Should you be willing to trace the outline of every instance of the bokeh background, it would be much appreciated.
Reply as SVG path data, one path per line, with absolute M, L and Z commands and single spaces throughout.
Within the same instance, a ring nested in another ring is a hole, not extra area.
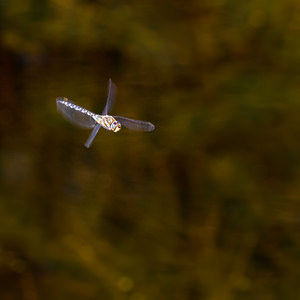
M 174 1 L 20 0 L 1 1 L 0 8 L 0 299 L 126 299 L 130 300 L 171 299 L 179 300 L 284 299 L 298 299 L 300 292 L 300 84 L 300 20 L 300 3 L 296 0 L 210 0 Z M 113 114 L 150 121 L 156 125 L 156 131 L 149 133 L 133 132 L 125 129 L 116 134 L 101 129 L 90 150 L 83 146 L 90 132 L 72 126 L 57 113 L 55 99 L 64 96 L 95 112 L 101 112 L 104 106 L 109 77 L 117 84 L 118 92 Z

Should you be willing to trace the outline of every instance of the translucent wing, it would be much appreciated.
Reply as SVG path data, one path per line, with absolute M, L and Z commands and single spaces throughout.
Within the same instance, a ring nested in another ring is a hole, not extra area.
M 107 100 L 105 107 L 102 113 L 102 115 L 107 115 L 110 111 L 113 105 L 115 100 L 116 88 L 115 84 L 109 79 L 108 89 L 108 93 Z
M 152 131 L 156 128 L 155 127 L 152 123 L 144 121 L 130 119 L 128 118 L 118 116 L 114 116 L 114 117 L 120 124 L 129 129 L 137 131 Z
M 96 123 L 94 119 L 92 117 L 93 113 L 73 103 L 69 100 L 66 98 L 60 97 L 56 99 L 57 106 L 57 110 L 69 121 L 74 124 L 83 128 L 89 129 L 90 128 L 94 128 Z
M 92 132 L 87 140 L 85 144 L 85 145 L 88 149 L 91 145 L 94 139 L 98 132 L 101 127 L 100 124 L 97 123 L 94 128 Z

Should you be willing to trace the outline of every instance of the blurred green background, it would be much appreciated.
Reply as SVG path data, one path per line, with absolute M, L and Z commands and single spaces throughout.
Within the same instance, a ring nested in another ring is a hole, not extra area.
M 297 299 L 300 293 L 300 99 L 300 18 L 300 3 L 296 0 L 263 0 L 243 1 L 235 0 L 149 1 L 45 0 L 0 0 L 0 223 L 0 299 L 126 299 L 130 300 L 171 299 L 179 300 L 284 299 Z M 55 99 L 60 96 L 68 97 L 87 109 L 100 113 L 105 105 L 107 84 L 110 77 L 119 88 L 113 114 L 154 122 L 156 130 L 150 133 L 139 133 L 124 129 L 115 134 L 102 129 L 89 150 L 83 146 L 90 132 L 72 126 L 57 113 Z

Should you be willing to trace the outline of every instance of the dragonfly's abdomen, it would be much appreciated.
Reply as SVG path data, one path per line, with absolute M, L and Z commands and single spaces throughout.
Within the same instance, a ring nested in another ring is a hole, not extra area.
M 62 98 L 65 100 L 57 100 L 57 102 L 58 102 L 72 109 L 73 109 L 82 113 L 90 116 L 93 117 L 95 116 L 95 114 L 86 109 L 83 108 L 71 102 L 69 102 L 67 98 Z

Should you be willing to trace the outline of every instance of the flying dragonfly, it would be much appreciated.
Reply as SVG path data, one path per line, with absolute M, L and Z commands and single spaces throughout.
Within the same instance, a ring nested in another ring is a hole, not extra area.
M 139 131 L 152 131 L 156 128 L 152 123 L 144 121 L 130 119 L 125 117 L 108 115 L 113 105 L 115 98 L 116 91 L 116 87 L 114 83 L 109 78 L 108 90 L 108 94 L 106 104 L 103 111 L 101 115 L 92 112 L 77 105 L 68 99 L 64 97 L 59 97 L 56 99 L 57 107 L 58 111 L 68 120 L 72 123 L 80 127 L 87 129 L 93 129 L 89 137 L 84 145 L 88 148 L 90 147 L 100 128 L 102 127 L 107 130 L 115 132 L 119 132 L 122 126 L 132 130 Z

